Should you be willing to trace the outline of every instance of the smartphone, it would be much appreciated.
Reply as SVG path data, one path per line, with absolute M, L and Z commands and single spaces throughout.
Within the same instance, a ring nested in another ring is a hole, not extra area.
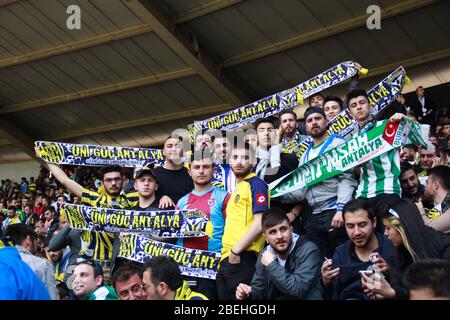
M 364 274 L 363 273 L 367 275 L 371 275 L 375 273 L 375 271 L 373 270 L 362 270 L 358 271 L 360 274 Z

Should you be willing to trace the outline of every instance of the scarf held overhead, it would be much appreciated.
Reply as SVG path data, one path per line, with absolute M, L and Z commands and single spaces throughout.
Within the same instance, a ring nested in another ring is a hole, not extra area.
M 64 208 L 68 222 L 72 228 L 92 231 L 118 233 L 123 232 L 138 232 L 157 237 L 170 238 L 198 237 L 205 236 L 205 230 L 208 220 L 204 213 L 196 210 L 178 210 L 156 211 L 139 211 L 116 209 L 92 207 L 79 205 L 66 204 Z
M 361 135 L 355 137 L 311 160 L 305 163 L 290 173 L 270 184 L 271 194 L 271 198 L 279 198 L 283 201 L 288 201 L 296 198 L 305 191 L 306 188 L 335 176 L 364 163 L 389 151 L 399 147 L 409 142 L 414 141 L 425 143 L 420 135 L 420 125 L 406 118 L 399 123 L 394 123 L 387 120 L 383 121 L 381 125 L 375 127 Z
M 235 109 L 207 119 L 195 123 L 188 126 L 189 137 L 192 139 L 197 131 L 210 130 L 230 130 L 250 124 L 261 118 L 266 118 L 282 111 L 303 103 L 303 99 L 337 84 L 357 74 L 358 70 L 354 61 L 347 61 L 339 64 L 300 84 L 292 88 L 290 88 Z
M 403 67 L 399 67 L 381 81 L 368 92 L 369 101 L 371 106 L 371 115 L 374 117 L 387 106 L 394 101 L 396 97 L 400 94 L 407 80 L 405 69 Z M 357 125 L 348 108 L 346 108 L 338 115 L 332 119 L 328 125 L 328 132 L 331 136 L 334 132 L 346 139 L 351 136 L 355 126 Z M 296 153 L 299 158 L 302 155 L 312 143 L 312 138 L 309 137 L 303 141 L 298 148 Z
M 40 147 L 41 151 L 39 157 L 44 161 L 55 164 L 90 166 L 97 166 L 118 165 L 122 167 L 142 167 L 151 162 L 157 162 L 162 163 L 164 159 L 161 149 L 157 149 L 122 147 L 89 145 L 42 141 L 36 141 L 35 146 Z

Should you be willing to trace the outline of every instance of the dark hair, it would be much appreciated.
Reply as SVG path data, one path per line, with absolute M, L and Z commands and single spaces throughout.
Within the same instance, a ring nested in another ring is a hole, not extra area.
M 171 290 L 175 291 L 182 286 L 183 282 L 183 278 L 180 270 L 178 265 L 172 257 L 166 256 L 157 256 L 153 257 L 144 264 L 144 270 L 152 272 L 151 273 L 152 284 L 156 285 L 161 282 L 165 282 Z
M 79 262 L 74 266 L 78 266 L 84 264 L 92 267 L 94 271 L 94 278 L 98 277 L 96 276 L 102 276 L 103 278 L 103 270 L 101 266 L 97 261 L 93 260 L 83 260 Z M 102 280 L 102 284 L 103 286 L 103 282 Z
M 122 282 L 129 280 L 132 276 L 136 274 L 142 279 L 143 271 L 142 265 L 128 261 L 126 261 L 118 267 L 118 269 L 114 271 L 111 279 L 111 283 L 112 283 L 114 288 L 116 287 L 116 283 L 117 281 Z
M 298 118 L 297 120 L 297 114 L 292 110 L 285 110 L 281 112 L 279 116 L 279 117 L 281 121 L 281 117 L 286 114 L 291 114 L 297 122 Z
M 276 124 L 276 120 L 272 117 L 267 117 L 269 118 L 263 118 L 257 121 L 254 125 L 254 126 L 256 130 L 258 126 L 263 123 L 268 123 L 272 124 L 274 128 L 277 128 Z
M 170 135 L 171 136 L 169 136 L 164 140 L 163 145 L 164 146 L 166 142 L 170 139 L 177 139 L 181 142 L 183 142 L 183 138 L 180 136 L 174 137 Z
M 263 214 L 261 220 L 262 231 L 264 232 L 264 231 L 277 225 L 282 223 L 283 221 L 287 221 L 290 226 L 290 222 L 286 214 L 282 209 L 276 207 L 266 210 Z
M 407 163 L 402 163 L 401 166 L 401 171 L 399 177 L 400 178 L 401 178 L 403 174 L 409 170 L 413 170 L 417 176 L 417 173 L 418 175 L 416 167 L 412 165 L 411 164 L 406 162 Z
M 415 263 L 410 266 L 405 273 L 403 280 L 404 286 L 409 290 L 422 289 L 427 288 L 431 289 L 436 297 L 443 297 L 450 298 L 450 261 L 441 259 L 426 259 Z
M 375 220 L 375 213 L 373 208 L 366 199 L 360 198 L 356 199 L 354 199 L 348 202 L 344 207 L 342 217 L 345 222 L 345 217 L 346 213 L 355 213 L 356 211 L 363 210 L 367 212 L 368 216 L 369 219 L 374 222 Z
M 59 197 L 63 197 L 66 201 L 68 201 L 67 197 L 63 194 L 57 194 L 56 197 L 57 200 Z
M 324 98 L 323 94 L 320 92 L 316 92 L 318 93 L 315 93 L 308 98 L 308 103 L 310 107 L 311 105 L 311 101 L 313 97 L 318 96 L 322 96 L 320 97 Z
M 342 99 L 336 96 L 330 95 L 326 97 L 325 96 L 324 102 L 324 106 L 327 102 L 332 101 L 334 101 L 338 103 L 340 107 L 341 110 L 343 110 L 343 103 Z
M 104 179 L 105 174 L 112 172 L 119 172 L 122 176 L 122 168 L 118 165 L 110 165 L 112 166 L 107 166 L 102 168 L 101 172 L 102 180 Z
M 440 254 L 439 251 L 442 246 L 441 233 L 425 225 L 417 207 L 411 200 L 400 199 L 387 206 L 382 217 L 385 219 L 401 234 L 404 246 L 398 247 L 397 246 L 399 258 L 404 261 L 407 261 L 407 254 L 409 254 L 414 261 L 430 258 L 439 258 Z
M 54 207 L 50 205 L 46 207 L 43 211 L 44 214 L 46 211 L 50 211 L 51 213 L 55 215 L 56 213 L 56 211 Z
M 413 144 L 406 144 L 402 147 L 405 148 L 406 148 L 414 150 L 416 152 L 418 152 L 418 148 L 417 145 Z
M 10 237 L 13 241 L 15 244 L 20 245 L 29 235 L 33 242 L 36 240 L 37 236 L 36 232 L 34 230 L 31 226 L 24 223 L 19 223 L 15 224 L 9 224 L 6 230 L 5 237 Z
M 349 106 L 350 102 L 350 100 L 357 97 L 362 96 L 363 96 L 368 100 L 369 100 L 368 95 L 366 91 L 367 90 L 361 89 L 355 89 L 347 93 L 346 100 Z
M 307 118 L 311 115 L 315 113 L 318 113 L 322 115 L 324 119 L 326 119 L 326 115 L 322 107 L 315 106 L 311 106 L 306 109 L 304 113 L 304 120 L 307 121 Z
M 439 181 L 439 182 L 446 191 L 450 191 L 450 169 L 448 166 L 444 165 L 441 165 L 434 167 L 429 170 L 429 177 L 433 176 L 433 179 L 435 179 Z
M 58 292 L 58 294 L 61 300 L 66 297 L 68 297 L 70 296 L 70 292 L 65 282 L 60 282 L 56 284 L 56 288 Z

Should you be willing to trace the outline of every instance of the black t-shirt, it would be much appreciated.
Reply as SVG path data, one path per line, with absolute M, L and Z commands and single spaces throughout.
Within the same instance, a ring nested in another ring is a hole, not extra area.
M 162 210 L 158 208 L 159 204 L 159 199 L 157 196 L 154 201 L 147 207 L 145 208 L 140 207 L 139 204 L 138 204 L 130 209 L 130 210 L 141 211 L 155 211 Z
M 159 166 L 156 170 L 158 185 L 157 196 L 162 197 L 160 196 L 166 195 L 170 197 L 172 201 L 176 204 L 180 198 L 192 191 L 194 187 L 192 180 L 186 168 L 184 167 L 178 170 L 169 170 Z

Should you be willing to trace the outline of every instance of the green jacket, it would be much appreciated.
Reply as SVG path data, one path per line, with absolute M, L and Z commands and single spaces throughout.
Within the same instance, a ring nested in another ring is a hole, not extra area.
M 119 300 L 113 287 L 109 286 L 103 286 L 98 288 L 93 292 L 84 298 L 83 300 Z

